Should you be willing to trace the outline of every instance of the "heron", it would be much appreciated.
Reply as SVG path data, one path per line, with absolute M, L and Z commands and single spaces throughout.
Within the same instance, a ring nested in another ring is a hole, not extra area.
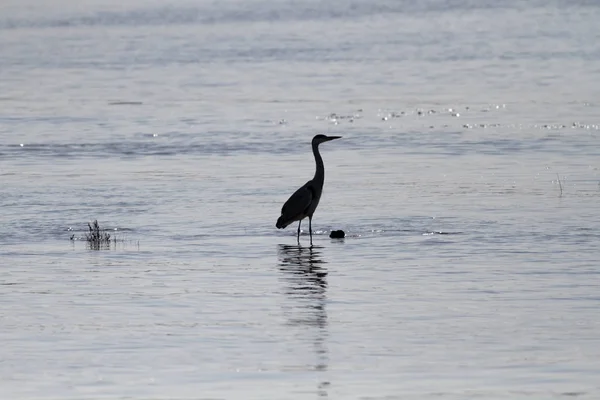
M 318 134 L 312 138 L 312 149 L 316 165 L 316 170 L 313 179 L 309 181 L 292 194 L 282 207 L 281 214 L 276 223 L 276 226 L 279 230 L 285 228 L 293 222 L 298 221 L 297 239 L 299 243 L 301 221 L 308 216 L 309 220 L 309 227 L 310 241 L 312 246 L 312 217 L 317 207 L 322 194 L 325 173 L 323 160 L 319 151 L 319 145 L 325 142 L 341 138 L 341 136 L 327 136 L 322 134 Z

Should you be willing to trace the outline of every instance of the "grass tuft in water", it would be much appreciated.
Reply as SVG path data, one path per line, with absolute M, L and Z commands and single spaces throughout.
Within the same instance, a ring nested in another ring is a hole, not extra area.
M 80 241 L 85 241 L 89 249 L 94 250 L 107 250 L 112 248 L 116 249 L 118 244 L 120 244 L 124 247 L 128 244 L 137 245 L 139 251 L 139 241 L 134 241 L 127 238 L 122 231 L 117 232 L 117 228 L 114 228 L 114 231 L 112 235 L 105 229 L 101 228 L 97 220 L 92 221 L 94 222 L 87 223 L 88 230 L 83 235 L 78 237 L 73 233 L 70 238 L 71 242 Z M 67 230 L 72 231 L 72 227 Z
M 104 248 L 110 248 L 111 239 L 111 235 L 105 230 L 100 228 L 98 221 L 94 220 L 92 224 L 88 223 L 89 232 L 85 233 L 85 239 L 90 247 L 91 248 L 97 250 Z M 112 239 L 116 243 L 116 237 Z
M 111 234 L 106 231 L 105 229 L 101 228 L 97 220 L 95 220 L 91 223 L 88 222 L 88 231 L 80 238 L 76 238 L 74 234 L 70 237 L 70 241 L 81 240 L 85 240 L 88 245 L 90 249 L 95 250 L 105 249 L 109 249 L 112 244 L 116 245 L 117 241 L 117 237 L 111 237 Z

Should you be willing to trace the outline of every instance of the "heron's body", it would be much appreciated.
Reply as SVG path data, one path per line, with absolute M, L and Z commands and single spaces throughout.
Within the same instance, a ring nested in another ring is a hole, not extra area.
M 318 148 L 319 144 L 328 141 L 339 138 L 339 136 L 334 136 L 316 135 L 312 141 L 312 148 L 315 159 L 316 167 L 315 174 L 313 178 L 295 192 L 286 202 L 282 208 L 281 215 L 277 220 L 276 227 L 280 229 L 284 228 L 296 221 L 299 221 L 298 230 L 298 241 L 300 233 L 300 226 L 302 219 L 309 217 L 309 231 L 312 244 L 312 217 L 319 203 L 322 193 L 324 181 L 324 164 Z
M 285 228 L 292 223 L 303 219 L 307 217 L 313 218 L 312 217 L 318 205 L 322 191 L 323 182 L 318 187 L 313 180 L 306 182 L 306 184 L 298 189 L 282 207 L 281 214 L 277 221 L 276 227 L 280 229 Z

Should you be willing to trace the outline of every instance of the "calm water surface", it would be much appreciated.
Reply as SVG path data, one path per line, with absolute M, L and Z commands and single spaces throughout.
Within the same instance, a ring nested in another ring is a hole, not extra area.
M 0 4 L 0 324 L 0 395 L 12 399 L 503 399 L 598 398 L 600 394 L 599 242 L 600 208 L 600 68 L 600 8 L 587 2 L 510 1 L 506 2 L 432 1 L 242 1 L 24 1 L 8 0 Z M 274 226 L 283 201 L 315 172 L 309 142 L 316 132 L 344 136 L 321 146 L 326 168 L 325 191 L 314 220 L 314 247 L 310 247 L 306 230 L 297 246 L 294 225 L 280 232 Z M 105 250 L 91 250 L 82 239 L 89 221 L 96 219 L 120 240 Z M 346 230 L 345 240 L 328 239 L 332 228 Z

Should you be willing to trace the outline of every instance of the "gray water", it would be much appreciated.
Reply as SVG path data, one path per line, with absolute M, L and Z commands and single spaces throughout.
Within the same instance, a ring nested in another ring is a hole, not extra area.
M 600 150 L 600 6 L 584 1 L 291 1 L 36 1 L 6 0 L 0 6 L 0 393 L 2 399 L 503 399 L 598 398 L 600 394 L 600 248 Z M 282 231 L 274 226 L 283 202 L 315 172 L 309 141 L 317 132 L 344 137 L 321 146 L 326 168 L 325 191 L 313 221 L 314 245 L 310 247 L 306 221 L 298 246 L 295 224 Z M 107 248 L 91 249 L 84 239 L 88 222 L 96 219 L 118 239 Z M 341 241 L 328 238 L 331 229 L 343 229 L 348 236 Z

